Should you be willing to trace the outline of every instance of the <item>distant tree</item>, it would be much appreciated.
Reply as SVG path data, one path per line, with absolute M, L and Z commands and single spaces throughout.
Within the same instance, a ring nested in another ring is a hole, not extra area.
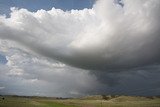
M 111 98 L 116 98 L 116 95 L 111 95 Z
M 105 95 L 102 95 L 102 99 L 107 100 L 109 100 L 109 97 Z

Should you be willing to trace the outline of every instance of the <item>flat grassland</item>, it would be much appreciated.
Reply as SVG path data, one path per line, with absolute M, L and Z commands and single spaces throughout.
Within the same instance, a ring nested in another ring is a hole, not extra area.
M 0 107 L 160 107 L 160 98 L 158 97 L 149 97 L 151 98 L 143 97 L 123 96 L 118 96 L 114 97 L 108 96 L 90 96 L 82 98 L 68 99 L 61 99 L 42 97 L 28 97 L 10 96 L 4 96 L 4 100 L 2 97 L 0 100 Z

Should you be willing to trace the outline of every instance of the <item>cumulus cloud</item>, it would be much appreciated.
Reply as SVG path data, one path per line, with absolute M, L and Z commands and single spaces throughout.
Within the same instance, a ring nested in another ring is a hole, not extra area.
M 59 9 L 52 8 L 52 10 L 47 11 L 43 10 L 39 10 L 36 12 L 30 12 L 25 9 L 20 9 L 12 8 L 11 17 L 7 18 L 1 15 L 0 22 L 0 37 L 3 39 L 7 39 L 15 41 L 35 52 L 42 55 L 50 58 L 55 59 L 70 65 L 81 68 L 96 70 L 104 70 L 116 68 L 116 69 L 123 68 L 129 68 L 151 64 L 159 63 L 159 57 L 160 53 L 159 44 L 160 37 L 159 34 L 160 26 L 159 22 L 160 16 L 159 12 L 160 6 L 160 2 L 156 0 L 138 0 L 132 1 L 128 0 L 124 0 L 124 5 L 123 9 L 120 5 L 114 4 L 113 0 L 98 0 L 92 9 L 76 10 L 66 11 L 66 12 Z
M 12 12 L 10 13 L 10 17 L 0 16 L 0 48 L 8 60 L 7 64 L 0 68 L 0 86 L 6 87 L 3 93 L 9 92 L 8 93 L 18 92 L 23 95 L 26 92 L 31 95 L 37 93 L 37 95 L 51 95 L 51 93 L 57 96 L 74 96 L 89 93 L 95 94 L 98 93 L 129 93 L 133 94 L 135 93 L 144 94 L 140 92 L 147 93 L 154 90 L 155 96 L 159 91 L 159 80 L 160 48 L 159 49 L 160 41 L 160 25 L 159 21 L 160 17 L 160 1 L 156 0 L 124 0 L 120 2 L 117 0 L 97 0 L 92 9 L 64 11 L 60 9 L 53 8 L 49 11 L 43 10 L 39 10 L 36 12 L 31 12 L 26 9 L 11 8 Z M 10 84 L 10 81 L 14 81 L 14 84 Z M 25 87 L 31 87 L 30 90 Z M 60 90 L 61 94 L 57 94 Z

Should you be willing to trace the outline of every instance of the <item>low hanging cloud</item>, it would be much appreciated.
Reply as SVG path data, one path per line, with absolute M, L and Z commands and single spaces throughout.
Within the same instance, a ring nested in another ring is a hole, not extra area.
M 138 67 L 160 63 L 160 47 L 159 49 L 160 41 L 160 22 L 159 24 L 160 14 L 159 12 L 160 8 L 160 1 L 154 0 L 136 0 L 132 1 L 128 0 L 123 0 L 124 6 L 114 3 L 113 0 L 98 0 L 95 4 L 92 9 L 75 10 L 67 11 L 62 11 L 61 9 L 57 9 L 53 8 L 49 11 L 43 10 L 39 10 L 36 12 L 31 12 L 25 9 L 20 9 L 12 8 L 11 16 L 7 19 L 4 15 L 0 17 L 0 38 L 15 41 L 23 46 L 28 48 L 32 51 L 39 54 L 62 62 L 69 65 L 85 69 L 94 70 L 122 69 Z
M 136 95 L 159 95 L 160 91 L 159 92 L 160 87 L 159 85 L 160 81 L 159 78 L 160 74 L 159 72 L 160 66 L 158 65 L 144 67 L 132 69 L 121 72 L 102 72 L 79 69 L 72 67 L 68 66 L 65 64 L 60 62 L 36 55 L 31 54 L 21 49 L 13 42 L 6 40 L 0 40 L 0 49 L 6 56 L 7 64 L 0 65 L 0 87 L 5 87 L 0 90 L 0 94 L 33 95 L 47 96 L 68 97 L 75 97 L 80 96 L 97 94 L 101 94 Z
M 50 60 L 37 55 L 35 57 L 34 55 L 20 49 L 15 46 L 16 44 L 8 41 L 0 40 L 0 50 L 4 52 L 5 56 L 6 54 L 7 63 L 2 65 L 0 63 L 0 94 L 22 95 L 29 95 L 34 96 L 32 95 L 41 96 L 47 96 L 68 97 L 75 97 L 85 95 L 86 93 L 90 94 L 89 90 L 96 90 L 96 87 L 98 87 L 100 83 L 98 82 L 96 77 L 95 75 L 91 75 L 88 70 L 84 70 L 71 67 L 64 64 L 60 62 L 54 60 Z

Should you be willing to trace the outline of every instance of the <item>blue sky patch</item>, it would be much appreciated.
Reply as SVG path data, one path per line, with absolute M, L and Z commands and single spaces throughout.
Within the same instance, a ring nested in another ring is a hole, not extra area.
M 8 62 L 5 56 L 1 54 L 0 55 L 0 64 L 6 64 Z
M 49 10 L 53 8 L 53 7 L 61 9 L 65 11 L 65 10 L 78 9 L 78 10 L 86 8 L 92 8 L 92 6 L 95 0 L 0 0 L 0 14 L 6 14 L 10 13 L 10 7 L 26 8 L 27 9 L 30 11 L 36 11 L 40 9 Z

